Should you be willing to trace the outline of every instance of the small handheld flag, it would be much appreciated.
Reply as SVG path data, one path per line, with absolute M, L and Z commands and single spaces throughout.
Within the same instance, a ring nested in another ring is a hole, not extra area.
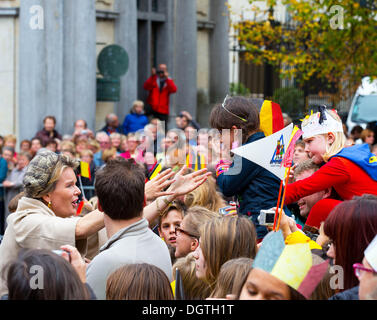
M 275 175 L 280 179 L 284 179 L 285 173 L 285 168 L 281 166 L 282 161 L 287 148 L 287 144 L 290 139 L 293 129 L 293 124 L 290 125 L 277 132 L 274 133 L 262 139 L 256 141 L 231 150 L 233 153 L 245 158 L 257 164 L 266 169 Z
M 87 178 L 91 180 L 90 166 L 89 163 L 81 161 L 80 162 L 80 170 L 81 176 Z
M 295 125 L 291 134 L 286 151 L 283 158 L 282 166 L 286 168 L 285 171 L 285 184 L 287 186 L 291 168 L 293 163 L 294 148 L 297 140 L 299 139 L 303 132 Z M 282 179 L 281 182 L 278 199 L 275 214 L 273 229 L 275 231 L 279 230 L 282 213 L 283 208 L 285 199 L 285 193 L 286 189 L 284 189 L 283 196 L 281 198 L 282 186 L 284 179 Z M 280 205 L 280 210 L 278 209 Z
M 268 136 L 284 128 L 284 123 L 283 116 L 281 110 L 280 105 L 274 102 L 268 100 L 264 100 L 260 110 L 260 127 L 267 137 Z
M 295 126 L 292 132 L 290 139 L 288 143 L 288 146 L 284 155 L 282 165 L 286 168 L 288 168 L 292 166 L 293 160 L 294 150 L 296 142 L 299 139 L 303 132 L 296 126 Z
M 152 180 L 153 179 L 161 172 L 162 168 L 162 163 L 161 165 L 162 159 L 160 159 L 155 165 L 152 169 L 149 175 L 149 180 Z
M 78 175 L 80 186 L 82 194 L 84 201 L 86 199 L 85 194 L 82 183 L 81 176 L 82 175 Z
M 176 275 L 175 292 L 175 300 L 185 300 L 185 296 L 182 279 L 180 272 L 178 268 L 176 268 Z
M 202 154 L 194 152 L 189 152 L 186 157 L 186 166 L 196 171 L 206 168 L 206 160 L 204 156 Z
M 84 204 L 84 200 L 81 200 L 78 207 L 76 212 L 76 216 L 80 215 L 82 211 Z
M 233 153 L 245 158 L 257 164 L 266 169 L 278 177 L 281 181 L 275 218 L 274 226 L 274 230 L 278 230 L 280 223 L 282 209 L 284 204 L 285 194 L 285 188 L 283 192 L 283 184 L 285 179 L 285 186 L 288 181 L 290 169 L 292 165 L 295 142 L 301 136 L 302 132 L 299 128 L 290 123 L 290 125 L 277 132 L 274 133 L 264 138 L 232 150 Z M 279 205 L 280 207 L 279 217 L 277 220 Z M 277 229 L 275 229 L 276 225 L 277 221 Z

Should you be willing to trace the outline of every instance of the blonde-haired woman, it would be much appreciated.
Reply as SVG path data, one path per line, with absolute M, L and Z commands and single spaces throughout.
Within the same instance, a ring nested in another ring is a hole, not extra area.
M 343 132 L 342 122 L 338 115 L 333 111 L 326 110 L 323 106 L 320 111 L 306 118 L 302 123 L 303 139 L 305 143 L 305 149 L 314 163 L 319 164 L 326 163 L 311 176 L 305 179 L 289 184 L 286 188 L 286 204 L 289 204 L 299 200 L 299 199 L 328 188 L 333 187 L 340 197 L 344 200 L 349 200 L 356 196 L 360 196 L 364 194 L 372 194 L 377 195 L 377 158 L 371 153 L 368 144 L 356 145 L 351 147 L 345 148 L 346 139 Z
M 220 208 L 227 206 L 227 205 L 223 198 L 221 193 L 217 191 L 216 187 L 216 183 L 215 179 L 210 175 L 207 180 L 199 187 L 185 196 L 184 198 L 184 202 L 187 207 L 197 206 L 201 206 L 206 208 L 212 211 L 218 212 Z
M 122 135 L 120 133 L 114 132 L 110 134 L 111 146 L 111 147 L 116 149 L 117 153 L 119 154 L 121 153 L 121 149 Z
M 200 233 L 199 245 L 195 251 L 194 256 L 196 260 L 196 274 L 198 278 L 207 282 L 213 291 L 222 265 L 229 260 L 241 257 L 254 259 L 257 251 L 257 240 L 255 227 L 251 220 L 244 217 L 232 216 L 234 217 L 220 217 L 215 219 L 211 219 L 202 226 Z
M 0 246 L 0 272 L 7 263 L 16 258 L 18 253 L 22 248 L 56 250 L 61 249 L 61 246 L 68 245 L 76 247 L 83 256 L 86 252 L 87 244 L 87 238 L 104 227 L 104 218 L 103 213 L 96 211 L 92 212 L 81 218 L 75 216 L 77 210 L 80 191 L 76 185 L 76 177 L 74 171 L 78 167 L 78 162 L 64 155 L 58 155 L 50 151 L 44 151 L 37 155 L 30 163 L 25 174 L 23 182 L 25 196 L 20 199 L 18 203 L 17 211 L 9 216 L 7 220 L 8 224 L 3 240 Z M 4 279 L 0 279 L 0 297 L 7 292 Z

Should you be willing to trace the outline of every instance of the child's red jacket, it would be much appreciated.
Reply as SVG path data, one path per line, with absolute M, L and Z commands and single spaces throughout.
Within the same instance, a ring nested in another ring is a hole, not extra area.
M 356 196 L 360 196 L 364 194 L 370 194 L 377 195 L 377 182 L 376 178 L 377 172 L 377 162 L 374 155 L 370 153 L 367 145 L 353 147 L 348 150 L 353 152 L 347 152 L 356 158 L 352 160 L 343 157 L 341 153 L 331 158 L 329 162 L 324 165 L 310 177 L 290 184 L 286 188 L 286 196 L 285 203 L 289 204 L 297 201 L 301 198 L 320 191 L 326 188 L 333 187 L 340 197 L 344 200 L 349 200 Z M 365 157 L 365 167 L 361 161 L 361 157 Z M 368 170 L 364 169 L 368 166 Z

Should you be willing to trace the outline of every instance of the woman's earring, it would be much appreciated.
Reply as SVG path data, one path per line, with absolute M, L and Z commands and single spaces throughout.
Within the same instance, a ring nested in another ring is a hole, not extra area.
M 51 206 L 51 202 L 48 202 L 48 208 L 50 208 L 51 210 L 52 204 Z

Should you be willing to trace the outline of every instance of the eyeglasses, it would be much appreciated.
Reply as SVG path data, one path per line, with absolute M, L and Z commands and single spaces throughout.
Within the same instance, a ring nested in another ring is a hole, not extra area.
M 179 227 L 177 227 L 176 226 L 175 231 L 176 236 L 177 236 L 182 233 L 194 238 L 198 239 L 198 237 L 194 235 L 193 235 Z
M 366 268 L 361 264 L 359 263 L 355 263 L 357 264 L 353 264 L 353 267 L 355 275 L 358 278 L 360 278 L 361 274 L 361 271 L 364 271 L 369 272 L 375 274 L 377 274 L 377 272 L 372 269 Z

